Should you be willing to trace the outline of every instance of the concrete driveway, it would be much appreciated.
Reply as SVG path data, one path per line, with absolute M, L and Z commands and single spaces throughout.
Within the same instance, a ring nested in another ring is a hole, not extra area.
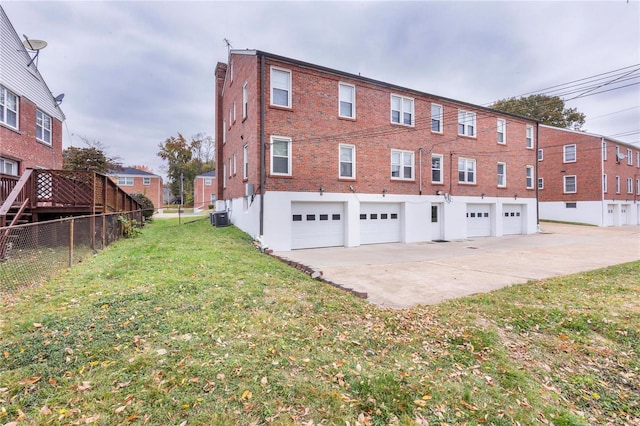
M 400 309 L 422 304 L 435 304 L 444 300 L 482 292 L 488 292 L 508 285 L 595 269 L 640 259 L 640 226 L 605 228 L 549 223 L 543 223 L 539 234 L 476 238 L 438 243 L 388 244 L 368 245 L 352 248 L 343 247 L 297 250 L 289 252 L 273 252 L 276 256 L 290 260 L 322 272 L 322 278 L 353 290 L 366 293 L 370 302 L 381 306 Z

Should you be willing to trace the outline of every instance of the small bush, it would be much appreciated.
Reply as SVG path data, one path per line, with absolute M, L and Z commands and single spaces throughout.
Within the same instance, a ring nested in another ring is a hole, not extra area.
M 139 224 L 135 219 L 131 219 L 125 216 L 118 216 L 118 220 L 121 224 L 122 228 L 122 233 L 125 238 L 134 238 L 138 236 L 142 232 L 140 228 Z
M 149 219 L 154 213 L 155 209 L 153 204 L 151 200 L 143 194 L 139 193 L 135 193 L 130 196 L 135 199 L 142 207 L 142 213 L 145 219 Z

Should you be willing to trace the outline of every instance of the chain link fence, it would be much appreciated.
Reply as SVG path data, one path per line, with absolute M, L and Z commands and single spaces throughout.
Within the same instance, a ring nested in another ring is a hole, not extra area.
M 121 237 L 123 233 L 120 217 L 141 222 L 142 218 L 141 211 L 73 217 L 49 221 L 0 228 L 0 295 L 11 295 L 23 288 L 41 283 L 64 269 L 69 268 L 101 250 Z

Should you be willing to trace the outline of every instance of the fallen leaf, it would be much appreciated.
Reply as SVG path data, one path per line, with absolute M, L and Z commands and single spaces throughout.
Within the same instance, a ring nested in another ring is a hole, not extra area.
M 262 386 L 266 386 L 268 382 L 268 380 L 266 376 L 261 379 L 260 383 Z
M 425 400 L 420 399 L 418 400 L 414 400 L 414 404 L 419 405 L 417 406 L 423 407 L 427 404 Z
M 29 384 L 33 384 L 37 382 L 41 379 L 42 376 L 36 376 L 38 377 L 34 377 L 22 379 L 18 383 L 24 385 Z
M 124 406 L 120 406 L 115 409 L 115 413 L 118 414 L 125 410 L 126 408 L 126 406 L 122 405 Z
M 77 390 L 80 392 L 85 391 L 91 389 L 91 385 L 90 382 L 86 381 L 83 381 L 81 385 L 78 385 Z
M 252 392 L 248 390 L 245 390 L 242 394 L 241 399 L 244 400 L 250 400 L 252 397 Z
M 166 349 L 159 349 L 158 351 L 157 349 L 157 354 L 160 355 L 164 355 L 168 352 L 167 351 Z
M 84 423 L 87 424 L 93 423 L 95 422 L 99 419 L 100 415 L 101 414 L 98 414 L 91 416 L 84 419 Z
M 33 326 L 36 328 L 41 328 L 42 326 L 42 324 L 40 323 L 33 323 Z
M 52 413 L 52 412 L 47 405 L 44 405 L 39 411 L 40 414 L 43 415 L 51 415 Z

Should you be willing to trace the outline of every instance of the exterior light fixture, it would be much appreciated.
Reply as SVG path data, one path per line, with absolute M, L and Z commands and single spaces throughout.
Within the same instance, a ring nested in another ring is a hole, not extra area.
M 383 189 L 382 192 L 383 197 L 386 195 L 387 191 L 387 189 Z
M 322 186 L 320 186 L 319 191 L 321 196 L 323 195 L 324 189 Z

